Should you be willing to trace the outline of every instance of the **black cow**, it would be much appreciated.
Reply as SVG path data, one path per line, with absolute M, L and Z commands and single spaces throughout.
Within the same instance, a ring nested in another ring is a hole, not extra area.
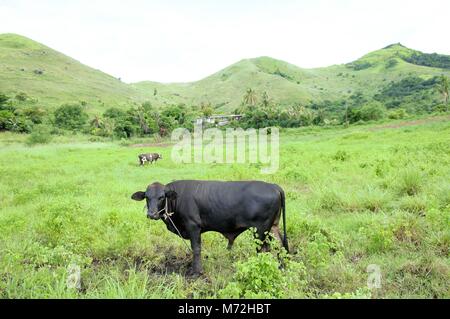
M 161 155 L 157 153 L 150 153 L 146 154 L 142 154 L 138 155 L 139 161 L 141 166 L 145 164 L 147 162 L 151 164 L 152 164 L 154 160 L 155 162 L 159 159 L 162 159 L 162 155 Z
M 288 245 L 286 233 L 285 196 L 283 189 L 279 185 L 256 181 L 242 181 L 232 182 L 184 180 L 172 182 L 166 185 L 156 183 L 150 184 L 145 192 L 141 191 L 134 193 L 131 198 L 138 201 L 146 199 L 147 217 L 154 220 L 162 219 L 170 231 L 176 234 L 180 233 L 183 238 L 190 240 L 193 253 L 192 271 L 195 276 L 202 272 L 201 261 L 201 234 L 208 231 L 215 231 L 224 235 L 228 240 L 228 250 L 231 248 L 236 237 L 249 228 L 255 227 L 257 237 L 264 242 L 260 250 L 267 251 L 269 246 L 265 240 L 267 232 L 271 231 L 288 252 Z M 284 235 L 283 240 L 278 226 L 282 212 Z

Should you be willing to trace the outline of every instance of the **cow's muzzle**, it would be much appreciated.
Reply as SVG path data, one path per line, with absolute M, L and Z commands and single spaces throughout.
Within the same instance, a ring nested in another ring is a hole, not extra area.
M 154 220 L 159 220 L 161 217 L 159 213 L 155 212 L 148 212 L 147 214 L 147 218 Z

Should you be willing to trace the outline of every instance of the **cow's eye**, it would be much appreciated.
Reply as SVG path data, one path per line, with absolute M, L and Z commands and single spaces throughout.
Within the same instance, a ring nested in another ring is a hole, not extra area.
M 157 199 L 162 200 L 164 199 L 164 196 L 161 196 Z

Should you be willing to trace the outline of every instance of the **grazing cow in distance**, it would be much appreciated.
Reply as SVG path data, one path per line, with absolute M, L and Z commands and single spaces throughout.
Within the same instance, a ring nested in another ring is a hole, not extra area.
M 286 230 L 285 193 L 279 185 L 258 181 L 241 181 L 231 182 L 188 180 L 181 180 L 164 185 L 157 182 L 149 185 L 145 191 L 139 191 L 133 194 L 131 198 L 137 201 L 146 200 L 147 217 L 154 220 L 162 219 L 169 231 L 191 241 L 191 247 L 193 251 L 193 261 L 191 273 L 198 276 L 202 272 L 201 259 L 201 234 L 210 231 L 219 232 L 228 239 L 228 250 L 232 247 L 234 240 L 243 232 L 252 227 L 256 228 L 256 236 L 264 242 L 260 250 L 266 251 L 270 248 L 265 240 L 267 232 L 271 231 L 288 252 L 288 246 Z M 282 239 L 279 227 L 281 214 L 283 218 L 283 225 L 284 235 Z
M 142 154 L 138 155 L 139 161 L 141 166 L 145 164 L 147 162 L 151 164 L 152 164 L 154 160 L 155 162 L 159 159 L 162 159 L 162 155 L 161 155 L 157 153 L 149 153 L 145 154 Z

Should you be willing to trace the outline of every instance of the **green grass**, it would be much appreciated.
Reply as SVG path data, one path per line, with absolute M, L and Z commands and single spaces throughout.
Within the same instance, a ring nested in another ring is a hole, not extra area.
M 216 113 L 232 112 L 241 104 L 243 96 L 248 88 L 254 89 L 260 98 L 265 90 L 274 103 L 283 106 L 290 106 L 299 103 L 305 105 L 312 101 L 317 102 L 328 100 L 333 101 L 345 98 L 356 92 L 363 92 L 366 96 L 371 98 L 392 81 L 397 81 L 408 76 L 415 75 L 426 79 L 435 76 L 443 74 L 450 76 L 450 70 L 416 65 L 406 62 L 403 58 L 412 55 L 415 51 L 399 45 L 395 45 L 369 53 L 353 63 L 369 63 L 370 67 L 356 71 L 349 63 L 313 69 L 304 69 L 288 63 L 268 57 L 262 57 L 242 60 L 198 81 L 187 83 L 171 83 L 143 82 L 131 84 L 124 83 L 113 77 L 84 65 L 75 60 L 34 41 L 18 35 L 10 34 L 0 34 L 0 83 L 1 91 L 11 96 L 24 92 L 31 98 L 28 102 L 19 105 L 37 104 L 42 107 L 52 109 L 64 103 L 86 102 L 86 110 L 91 114 L 101 113 L 109 107 L 115 106 L 125 109 L 148 100 L 157 107 L 180 103 L 198 106 L 202 103 L 212 103 Z M 387 68 L 387 63 L 393 59 L 397 61 L 396 65 Z M 33 70 L 44 70 L 42 75 L 35 74 Z M 437 92 L 434 92 L 436 98 L 440 98 Z
M 79 136 L 56 137 L 50 144 L 27 147 L 25 136 L 6 133 L 0 134 L 0 298 L 211 298 L 237 296 L 332 298 L 372 297 L 377 298 L 449 298 L 450 191 L 450 123 L 446 117 L 437 121 L 422 121 L 420 125 L 389 127 L 382 125 L 355 126 L 348 128 L 311 128 L 282 130 L 280 171 L 273 175 L 261 175 L 258 165 L 194 164 L 176 165 L 170 161 L 171 147 L 136 148 L 117 142 L 89 142 L 87 137 Z M 285 270 L 279 270 L 268 256 L 257 257 L 250 231 L 238 237 L 232 252 L 226 251 L 227 241 L 218 233 L 203 234 L 203 260 L 205 275 L 197 279 L 185 277 L 191 258 L 181 240 L 167 230 L 163 223 L 147 220 L 141 204 L 129 199 L 132 193 L 155 181 L 166 183 L 176 179 L 263 180 L 277 183 L 285 189 L 287 196 L 287 227 L 292 254 Z M 367 267 L 370 263 L 379 265 L 382 273 L 382 288 L 367 292 Z M 68 289 L 66 283 L 69 267 L 73 262 L 81 267 L 82 290 Z M 162 152 L 164 159 L 153 166 L 137 167 L 137 154 L 144 151 Z M 251 289 L 256 281 L 268 287 L 256 292 Z M 264 278 L 272 278 L 277 282 L 267 286 Z

